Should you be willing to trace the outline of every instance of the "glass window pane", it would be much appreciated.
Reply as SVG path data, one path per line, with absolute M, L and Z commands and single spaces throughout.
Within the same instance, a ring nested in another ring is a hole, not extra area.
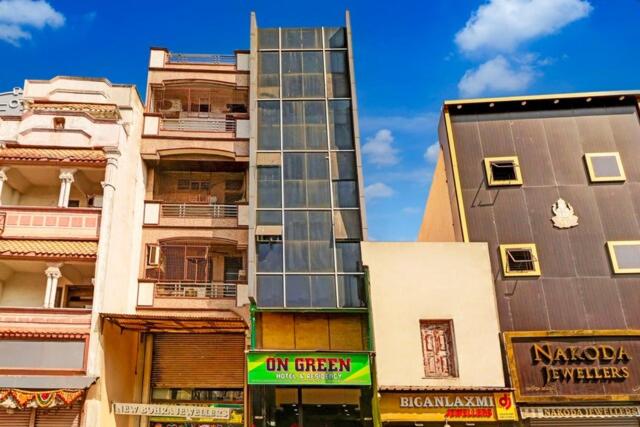
M 338 210 L 334 212 L 335 234 L 336 239 L 361 239 L 361 231 L 360 212 L 357 210 Z
M 283 103 L 283 146 L 284 150 L 293 149 L 327 149 L 326 117 L 324 101 L 288 101 Z
M 276 52 L 259 52 L 258 57 L 258 98 L 279 98 L 279 54 Z
M 332 164 L 332 179 L 357 180 L 355 156 L 354 152 L 331 152 Z
M 310 277 L 311 303 L 311 307 L 336 307 L 336 298 L 335 281 L 333 276 L 321 276 L 318 275 Z
M 282 52 L 282 79 L 283 85 L 282 92 L 282 96 L 286 98 L 295 97 L 324 97 L 324 78 L 322 66 L 322 52 Z
M 347 275 L 340 275 L 338 278 L 338 283 L 339 301 L 340 307 L 347 308 L 360 308 L 367 307 L 364 280 L 363 276 Z
M 325 38 L 325 48 L 346 48 L 346 33 L 344 28 L 324 28 Z
M 265 211 L 257 210 L 257 225 L 282 225 L 282 218 L 281 211 Z
M 333 98 L 346 98 L 350 97 L 350 90 L 348 64 L 347 53 L 343 51 L 326 52 L 326 67 L 328 90 L 328 97 Z
M 299 211 L 285 211 L 285 255 L 287 271 L 298 272 L 316 271 L 321 272 L 329 272 L 333 271 L 334 260 L 333 255 L 331 227 L 331 213 L 322 211 L 303 212 Z
M 257 242 L 256 246 L 257 258 L 257 270 L 260 272 L 281 272 L 283 268 L 282 251 L 282 243 L 278 242 Z
M 257 305 L 264 307 L 283 307 L 284 303 L 283 280 L 282 276 L 269 276 L 257 275 Z
M 346 100 L 341 100 L 337 101 L 329 101 L 329 117 L 330 137 L 331 147 L 334 149 L 354 149 L 352 121 L 350 101 Z
M 335 207 L 344 208 L 354 208 L 358 207 L 358 190 L 356 181 L 349 180 L 345 180 L 341 181 L 333 181 L 334 203 Z
M 287 307 L 311 307 L 311 292 L 309 282 L 309 277 L 307 276 L 287 275 L 287 282 L 286 297 Z
M 296 49 L 300 48 L 307 49 L 320 48 L 322 47 L 321 36 L 321 28 L 289 28 L 285 29 L 282 29 L 282 49 Z
M 360 242 L 336 242 L 337 270 L 340 272 L 361 272 L 361 265 Z
M 278 49 L 279 46 L 278 39 L 279 32 L 277 28 L 273 28 L 269 29 L 258 29 L 258 49 Z
M 257 170 L 258 190 L 257 199 L 257 204 L 259 208 L 276 208 L 281 207 L 281 195 L 280 172 L 280 167 L 258 167 Z
M 264 101 L 258 103 L 258 149 L 263 150 L 280 150 L 280 107 L 278 101 Z
M 285 207 L 312 207 L 317 208 L 326 207 L 330 207 L 330 199 L 328 173 L 328 162 L 325 154 L 321 153 L 285 153 L 284 158 L 284 171 Z

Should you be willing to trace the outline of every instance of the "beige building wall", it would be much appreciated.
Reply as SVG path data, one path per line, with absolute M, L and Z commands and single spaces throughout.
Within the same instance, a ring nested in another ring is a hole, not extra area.
M 440 149 L 438 160 L 433 175 L 431 187 L 417 241 L 446 242 L 452 242 L 456 241 L 451 204 L 449 193 L 442 149 Z
M 499 338 L 499 322 L 487 247 L 485 243 L 362 242 L 362 256 L 364 265 L 369 268 L 371 301 L 378 382 L 379 386 L 463 387 L 488 386 L 505 386 Z M 453 319 L 453 325 L 459 377 L 455 378 L 436 379 L 425 378 L 420 327 L 420 320 L 444 320 Z

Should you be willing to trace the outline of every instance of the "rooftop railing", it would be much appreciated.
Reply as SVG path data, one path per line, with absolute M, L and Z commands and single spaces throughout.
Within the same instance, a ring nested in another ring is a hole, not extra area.
M 236 63 L 236 55 L 212 54 L 201 54 L 179 53 L 169 53 L 168 59 L 170 63 L 183 63 L 187 64 L 191 63 L 202 64 L 228 64 L 232 65 Z

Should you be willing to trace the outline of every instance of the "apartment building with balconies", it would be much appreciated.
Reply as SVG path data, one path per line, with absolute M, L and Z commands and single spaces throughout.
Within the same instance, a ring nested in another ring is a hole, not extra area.
M 141 234 L 135 303 L 122 311 L 101 313 L 104 323 L 103 336 L 111 351 L 109 363 L 121 369 L 109 371 L 115 382 L 123 385 L 108 396 L 116 405 L 114 409 L 104 407 L 103 418 L 106 425 L 134 423 L 141 426 L 185 425 L 189 423 L 221 423 L 236 425 L 244 423 L 245 361 L 249 311 L 248 307 L 247 258 L 249 214 L 248 172 L 249 168 L 249 53 L 239 50 L 231 55 L 174 53 L 162 48 L 151 48 L 140 156 L 144 166 L 144 187 Z M 168 407 L 177 404 L 197 407 L 198 416 L 187 417 L 183 414 L 166 412 Z
M 135 238 L 132 225 L 136 218 L 129 214 L 135 206 L 136 173 L 141 176 L 139 153 L 142 104 L 134 86 L 111 84 L 108 80 L 68 77 L 56 77 L 50 80 L 26 80 L 24 88 L 0 95 L 0 404 L 5 410 L 0 413 L 0 424 L 16 426 L 55 426 L 90 425 L 97 413 L 103 355 L 98 330 L 98 313 L 102 308 L 119 304 L 128 297 L 106 283 L 125 283 L 129 281 L 137 252 L 117 237 L 127 233 Z M 129 190 L 115 197 L 116 191 L 122 188 Z M 118 268 L 106 270 L 109 263 L 117 264 Z

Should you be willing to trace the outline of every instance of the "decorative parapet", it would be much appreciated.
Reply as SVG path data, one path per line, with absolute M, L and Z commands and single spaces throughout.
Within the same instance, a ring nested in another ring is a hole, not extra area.
M 0 93 L 0 116 L 20 116 L 23 111 L 23 92 L 22 88 L 16 87 L 12 91 Z
M 25 104 L 25 110 L 40 113 L 84 113 L 97 120 L 119 120 L 121 117 L 118 107 L 116 105 L 108 104 L 70 103 L 51 102 L 31 101 L 27 101 Z

